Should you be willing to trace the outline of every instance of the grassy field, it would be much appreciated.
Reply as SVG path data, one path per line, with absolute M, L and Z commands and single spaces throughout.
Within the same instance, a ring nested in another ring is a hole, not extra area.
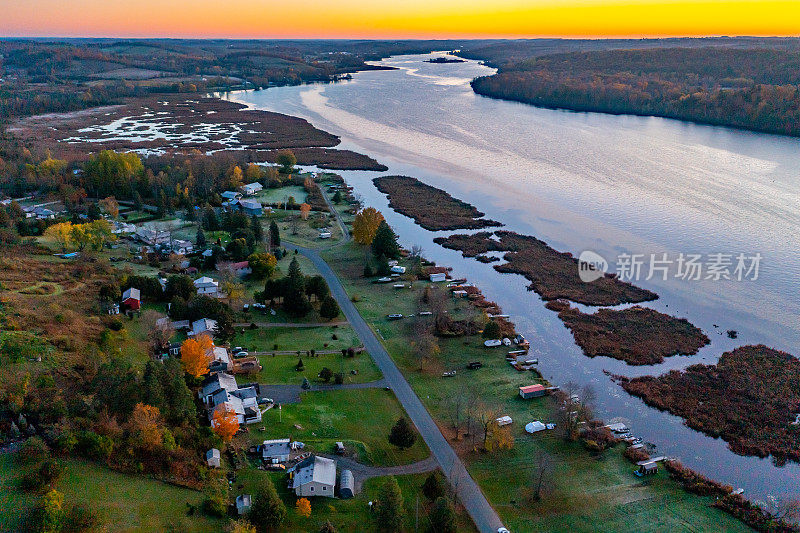
M 74 459 L 65 459 L 61 461 L 65 469 L 63 475 L 56 485 L 56 489 L 64 494 L 65 506 L 81 504 L 95 511 L 100 520 L 102 530 L 134 532 L 163 531 L 208 532 L 220 531 L 224 526 L 224 522 L 195 513 L 190 517 L 187 513 L 189 506 L 199 507 L 203 497 L 202 493 L 173 486 L 145 478 L 118 473 L 86 461 Z M 23 493 L 17 489 L 18 483 L 27 470 L 18 466 L 12 455 L 0 455 L 0 504 L 4 510 L 0 515 L 0 531 L 25 531 L 23 520 L 26 515 L 37 503 L 40 498 Z
M 519 386 L 539 381 L 537 373 L 516 371 L 505 362 L 503 348 L 485 349 L 479 337 L 440 340 L 441 354 L 421 371 L 410 346 L 412 319 L 390 322 L 385 319 L 386 312 L 415 313 L 420 310 L 419 296 L 426 282 L 415 282 L 415 288 L 396 292 L 390 287 L 372 285 L 361 277 L 364 252 L 353 244 L 324 252 L 325 258 L 338 274 L 362 314 L 377 332 L 415 390 L 467 464 L 469 470 L 511 531 L 595 531 L 601 522 L 603 531 L 750 531 L 745 525 L 710 505 L 711 500 L 687 494 L 664 473 L 644 480 L 633 475 L 634 466 L 623 459 L 621 445 L 595 457 L 575 443 L 567 443 L 554 432 L 527 435 L 523 425 L 533 420 L 554 421 L 555 409 L 549 398 L 522 400 L 517 394 Z M 451 411 L 446 400 L 458 394 L 475 398 L 498 415 L 512 416 L 515 445 L 512 450 L 489 453 L 471 451 L 474 445 L 464 437 L 456 442 L 449 423 Z M 545 487 L 543 499 L 532 502 L 530 488 L 540 463 L 545 465 Z M 469 313 L 463 300 L 452 300 L 452 313 Z M 475 371 L 466 370 L 464 365 L 473 360 L 483 361 L 484 367 Z M 441 370 L 457 369 L 456 377 L 442 379 Z
M 268 430 L 262 433 L 254 424 L 245 438 L 252 443 L 259 443 L 266 439 L 287 437 L 304 442 L 311 451 L 332 453 L 335 441 L 344 441 L 347 448 L 356 452 L 355 459 L 365 464 L 380 466 L 408 464 L 427 458 L 430 452 L 420 437 L 411 448 L 401 450 L 389 443 L 387 437 L 394 423 L 405 413 L 392 392 L 377 388 L 307 392 L 302 394 L 302 403 L 285 405 L 280 410 L 272 409 L 263 414 L 263 425 Z M 297 429 L 296 424 L 303 428 Z
M 269 204 L 274 203 L 282 203 L 288 201 L 288 197 L 293 197 L 297 205 L 305 202 L 307 194 L 303 186 L 299 185 L 289 185 L 279 188 L 267 188 L 263 189 L 253 196 L 248 198 L 256 200 L 260 202 Z
M 352 499 L 345 500 L 339 499 L 317 498 L 311 500 L 312 514 L 308 519 L 300 515 L 295 511 L 296 496 L 287 486 L 285 473 L 265 473 L 252 468 L 237 471 L 236 494 L 252 492 L 260 476 L 269 475 L 288 509 L 287 518 L 281 531 L 316 533 L 327 519 L 341 532 L 371 532 L 378 531 L 373 517 L 369 510 L 368 502 L 376 498 L 384 479 L 376 478 L 365 481 L 363 491 Z M 405 531 L 414 531 L 417 513 L 416 496 L 419 495 L 419 531 L 425 531 L 430 522 L 427 515 L 429 503 L 421 494 L 421 487 L 428 474 L 396 476 L 404 498 L 405 524 Z M 458 514 L 457 531 L 467 533 L 476 531 L 470 519 L 463 511 Z

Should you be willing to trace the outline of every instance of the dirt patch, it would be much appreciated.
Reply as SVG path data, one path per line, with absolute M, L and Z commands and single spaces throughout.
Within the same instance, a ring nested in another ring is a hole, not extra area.
M 385 176 L 373 179 L 373 182 L 379 191 L 387 195 L 389 199 L 389 206 L 402 214 L 414 219 L 415 222 L 424 228 L 432 231 L 462 229 L 474 229 L 503 225 L 499 222 L 481 218 L 485 215 L 472 205 L 457 199 L 453 197 L 445 191 L 425 184 L 414 178 L 405 176 Z
M 665 357 L 696 354 L 699 349 L 710 342 L 709 338 L 698 328 L 685 319 L 667 315 L 648 308 L 636 306 L 623 310 L 601 309 L 593 314 L 584 313 L 564 302 L 548 302 L 547 307 L 558 312 L 558 316 L 572 332 L 575 341 L 588 357 L 605 356 L 624 361 L 632 365 L 649 365 L 661 363 Z
M 764 457 L 772 455 L 779 464 L 789 460 L 800 462 L 800 424 L 796 423 L 800 405 L 800 360 L 789 354 L 760 345 L 741 347 L 722 355 L 716 365 L 693 365 L 682 371 L 672 371 L 659 377 L 617 378 L 627 392 L 642 399 L 649 405 L 684 418 L 688 426 L 711 436 L 723 438 L 736 454 Z
M 447 248 L 461 251 L 464 256 L 477 258 L 489 252 L 506 252 L 503 258 L 507 263 L 493 266 L 499 272 L 522 274 L 531 282 L 530 288 L 547 301 L 562 299 L 589 305 L 603 306 L 627 303 L 637 303 L 658 299 L 657 294 L 619 280 L 613 274 L 609 274 L 589 283 L 584 282 L 579 278 L 578 260 L 569 253 L 558 252 L 544 242 L 533 237 L 506 231 L 498 231 L 493 234 L 488 232 L 481 232 L 471 235 L 455 235 L 433 239 L 435 242 Z

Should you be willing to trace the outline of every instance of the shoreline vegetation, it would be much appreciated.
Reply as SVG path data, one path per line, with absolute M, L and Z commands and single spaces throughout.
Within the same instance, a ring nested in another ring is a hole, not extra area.
M 616 310 L 603 308 L 592 314 L 584 313 L 562 301 L 553 301 L 546 304 L 547 308 L 557 312 L 558 316 L 571 331 L 577 345 L 581 347 L 585 355 L 590 357 L 605 356 L 620 360 L 632 365 L 650 365 L 662 363 L 665 357 L 696 354 L 700 348 L 710 343 L 710 339 L 698 328 L 683 318 L 678 318 L 658 312 L 652 309 L 636 306 L 621 310 Z
M 467 60 L 462 59 L 447 57 L 437 57 L 435 58 L 428 59 L 423 62 L 438 64 L 459 63 L 463 63 Z
M 800 136 L 800 53 L 796 50 L 774 50 L 763 48 L 740 49 L 731 47 L 681 48 L 601 50 L 559 53 L 500 63 L 496 74 L 476 78 L 471 83 L 474 92 L 483 96 L 514 101 L 551 109 L 662 117 L 715 126 L 722 126 L 781 135 Z M 467 55 L 481 58 L 479 49 Z
M 716 438 L 723 438 L 735 454 L 763 457 L 772 456 L 775 463 L 781 465 L 789 461 L 800 462 L 800 365 L 800 360 L 787 353 L 758 345 L 741 347 L 723 354 L 715 365 L 693 365 L 682 371 L 674 370 L 658 377 L 648 376 L 633 378 L 614 376 L 625 391 L 644 400 L 646 404 L 682 417 L 689 427 Z
M 578 260 L 569 253 L 556 251 L 544 242 L 531 236 L 523 235 L 509 231 L 497 231 L 493 233 L 481 232 L 470 235 L 462 234 L 434 238 L 434 242 L 446 248 L 461 251 L 463 255 L 487 262 L 487 252 L 501 252 L 506 263 L 493 266 L 500 273 L 513 273 L 522 275 L 531 282 L 530 287 L 546 301 L 563 299 L 586 305 L 597 306 L 604 306 L 651 301 L 658 298 L 657 294 L 617 279 L 615 275 L 609 274 L 589 283 L 584 282 L 579 278 Z
M 444 190 L 425 184 L 414 178 L 406 176 L 385 176 L 372 179 L 379 192 L 386 194 L 389 200 L 389 206 L 398 212 L 413 219 L 416 223 L 425 229 L 432 231 L 463 229 L 474 229 L 504 225 L 496 221 L 482 218 L 484 214 L 470 204 L 455 198 Z

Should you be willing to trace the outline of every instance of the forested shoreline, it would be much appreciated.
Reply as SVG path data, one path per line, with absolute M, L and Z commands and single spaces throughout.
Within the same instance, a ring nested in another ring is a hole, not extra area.
M 615 50 L 554 54 L 500 66 L 496 74 L 472 80 L 473 91 L 484 96 L 521 102 L 547 108 L 566 109 L 576 111 L 663 117 L 711 125 L 731 127 L 781 135 L 800 136 L 800 53 L 793 51 L 758 49 L 703 48 L 699 49 L 673 48 L 648 50 Z

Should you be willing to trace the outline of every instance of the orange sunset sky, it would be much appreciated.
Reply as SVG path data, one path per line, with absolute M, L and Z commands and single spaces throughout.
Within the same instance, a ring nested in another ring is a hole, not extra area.
M 701 0 L 630 0 L 624 1 L 602 0 L 455 0 L 339 0 L 333 1 L 301 0 L 0 0 L 0 36 L 213 37 L 254 38 L 410 38 L 563 36 L 568 37 L 646 37 L 692 35 L 800 35 L 800 0 Z

